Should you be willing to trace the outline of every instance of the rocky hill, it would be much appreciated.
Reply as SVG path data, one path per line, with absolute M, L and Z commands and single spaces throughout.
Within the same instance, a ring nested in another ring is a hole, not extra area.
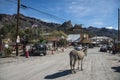
M 92 34 L 95 34 L 99 36 L 105 36 L 113 38 L 117 38 L 117 30 L 113 29 L 108 29 L 103 27 L 103 28 L 90 27 L 88 27 L 87 30 L 88 31 Z
M 21 14 L 20 15 L 20 26 L 21 28 L 30 27 L 35 24 L 40 28 L 43 28 L 52 29 L 50 28 L 55 29 L 59 26 L 60 26 L 60 24 L 54 23 L 48 23 L 43 21 L 39 19 L 34 18 L 25 16 Z M 0 14 L 0 28 L 4 26 L 6 24 L 13 25 L 11 24 L 16 24 L 17 16 L 16 14 L 12 15 L 2 14 Z
M 74 26 L 76 26 L 77 25 L 73 26 L 71 22 L 71 21 L 64 22 L 63 24 L 54 23 L 50 23 L 42 21 L 42 20 L 26 16 L 25 16 L 21 14 L 20 15 L 20 28 L 24 28 L 23 29 L 27 27 L 32 27 L 33 24 L 34 26 L 34 24 L 38 26 L 38 28 L 41 28 L 48 31 L 55 30 L 61 30 L 65 32 L 67 32 L 67 31 L 71 29 L 69 28 L 74 28 L 72 27 L 79 28 Z M 111 29 L 102 28 L 88 27 L 89 28 L 85 28 L 83 29 L 90 33 L 90 35 L 95 36 L 93 35 L 106 36 L 113 38 L 116 38 L 117 36 L 117 30 Z M 3 27 L 7 26 L 5 25 L 9 25 L 11 26 L 16 25 L 17 17 L 17 15 L 16 14 L 12 15 L 4 14 L 0 14 L 0 29 Z M 74 31 L 73 32 L 74 34 Z

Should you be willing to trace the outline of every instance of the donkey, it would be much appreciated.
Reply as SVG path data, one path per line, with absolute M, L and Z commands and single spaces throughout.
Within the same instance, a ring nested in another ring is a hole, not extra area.
M 78 67 L 77 67 L 79 71 L 79 64 L 81 59 L 81 71 L 84 69 L 82 67 L 84 56 L 87 56 L 87 47 L 86 47 L 84 48 L 83 49 L 79 51 L 75 50 L 73 50 L 69 53 L 70 61 L 70 66 L 72 73 L 76 73 L 75 68 L 76 61 L 78 61 Z

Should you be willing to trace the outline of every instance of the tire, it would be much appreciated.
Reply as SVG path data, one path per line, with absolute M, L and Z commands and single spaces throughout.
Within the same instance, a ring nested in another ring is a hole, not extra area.
M 43 53 L 45 57 L 46 54 L 47 53 Z

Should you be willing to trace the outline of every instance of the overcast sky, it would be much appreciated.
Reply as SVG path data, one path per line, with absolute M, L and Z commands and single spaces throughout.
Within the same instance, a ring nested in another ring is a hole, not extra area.
M 26 9 L 21 8 L 20 11 L 20 13 L 24 14 L 24 15 L 37 18 L 45 21 L 50 22 L 60 23 L 60 24 L 66 21 L 71 20 L 73 25 L 76 24 L 83 24 L 84 27 L 92 26 L 100 28 L 103 27 L 112 28 L 117 29 L 118 25 L 118 8 L 120 8 L 120 0 L 21 0 L 21 4 L 23 4 L 27 6 L 31 7 L 44 12 L 50 14 L 51 14 L 60 18 L 63 18 L 61 19 L 56 19 L 53 17 L 36 11 L 28 8 Z M 11 2 L 7 2 L 10 1 L 17 2 L 17 0 L 0 0 L 0 13 L 11 14 L 15 14 L 17 10 L 17 4 Z M 63 19 L 65 20 L 62 20 Z

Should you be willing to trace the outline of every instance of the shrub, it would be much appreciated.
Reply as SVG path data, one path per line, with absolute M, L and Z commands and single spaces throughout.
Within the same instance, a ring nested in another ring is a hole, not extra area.
M 12 47 L 7 47 L 9 48 L 4 48 L 4 51 L 5 57 L 9 57 L 12 53 Z

